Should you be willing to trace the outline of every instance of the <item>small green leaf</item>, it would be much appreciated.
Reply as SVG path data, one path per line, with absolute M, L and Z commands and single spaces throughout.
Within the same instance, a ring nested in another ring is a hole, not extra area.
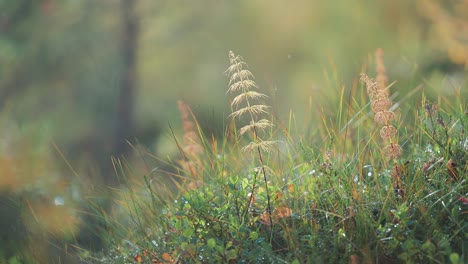
M 250 233 L 250 237 L 252 240 L 256 240 L 258 237 L 258 233 L 254 231 Z
M 218 245 L 217 247 L 216 245 L 216 251 L 220 253 L 224 253 L 225 251 L 223 247 L 223 246 Z
M 234 175 L 230 177 L 230 183 L 234 185 L 237 184 L 237 183 L 239 179 L 240 178 L 236 175 Z
M 243 189 L 247 189 L 245 188 L 247 187 L 249 183 L 247 178 L 243 178 L 245 179 L 242 179 L 241 185 Z
M 459 255 L 456 253 L 451 253 L 449 257 L 452 264 L 459 264 L 460 262 Z
M 188 228 L 184 230 L 182 234 L 184 237 L 189 238 L 191 237 L 194 232 L 195 231 L 191 228 Z
M 431 253 L 436 251 L 436 248 L 433 243 L 429 240 L 428 240 L 422 245 L 422 249 L 427 252 Z
M 214 238 L 210 238 L 209 240 L 208 238 L 207 244 L 209 248 L 214 248 L 216 246 L 216 242 Z
M 344 238 L 346 238 L 346 236 L 345 232 L 341 227 L 338 231 L 338 233 L 339 237 Z
M 188 243 L 186 242 L 182 242 L 181 244 L 181 248 L 182 250 L 186 250 L 188 245 Z
M 21 264 L 21 261 L 19 261 L 17 256 L 13 256 L 15 257 L 10 258 L 8 262 L 10 264 Z
M 226 244 L 226 249 L 228 249 L 232 247 L 233 243 L 234 242 L 230 241 Z

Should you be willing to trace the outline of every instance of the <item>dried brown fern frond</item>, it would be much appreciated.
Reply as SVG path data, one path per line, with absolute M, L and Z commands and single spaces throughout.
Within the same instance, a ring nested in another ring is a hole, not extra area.
M 183 145 L 182 150 L 185 157 L 177 162 L 181 165 L 182 169 L 195 178 L 199 177 L 199 174 L 202 169 L 202 165 L 198 157 L 203 152 L 203 148 L 200 143 L 200 139 L 199 135 L 196 130 L 196 125 L 192 118 L 192 113 L 190 107 L 182 101 L 180 99 L 178 102 L 178 106 L 181 116 L 183 127 L 184 132 L 183 139 Z
M 383 51 L 379 48 L 376 52 L 377 80 L 370 79 L 365 73 L 361 73 L 361 80 L 366 86 L 367 92 L 371 102 L 371 110 L 375 113 L 374 120 L 377 124 L 382 126 L 379 133 L 381 137 L 387 145 L 382 148 L 384 155 L 393 160 L 395 164 L 392 174 L 393 178 L 393 185 L 399 196 L 404 198 L 404 191 L 401 182 L 401 173 L 397 170 L 399 167 L 396 163 L 397 158 L 402 155 L 402 148 L 397 142 L 396 136 L 397 134 L 397 130 L 391 123 L 395 121 L 396 117 L 391 107 L 393 103 L 389 97 L 389 90 L 386 86 L 388 79 L 383 59 Z
M 375 60 L 377 76 L 376 77 L 376 81 L 379 83 L 380 87 L 384 87 L 383 88 L 387 87 L 388 81 L 388 77 L 386 72 L 386 68 L 384 62 L 384 54 L 383 49 L 379 48 L 378 48 L 375 53 Z M 389 91 L 388 89 L 384 89 L 385 92 L 388 98 L 389 95 Z
M 397 129 L 390 123 L 395 121 L 395 113 L 391 110 L 392 102 L 389 97 L 389 91 L 383 85 L 386 81 L 386 75 L 379 78 L 381 78 L 380 82 L 369 78 L 365 73 L 361 73 L 361 80 L 366 86 L 367 92 L 371 101 L 371 109 L 375 114 L 374 119 L 377 124 L 382 125 L 380 132 L 380 135 L 383 140 L 388 142 L 388 144 L 384 149 L 387 156 L 391 159 L 395 159 L 402 154 L 401 147 L 396 143 L 395 137 L 397 133 Z M 385 73 L 383 69 L 385 69 L 383 65 L 380 66 L 381 75 Z M 378 50 L 377 54 L 382 57 L 383 52 Z M 383 59 L 379 57 L 378 62 L 383 64 Z
M 200 139 L 198 134 L 196 130 L 196 126 L 194 122 L 191 118 L 191 110 L 189 106 L 182 101 L 180 99 L 178 102 L 178 107 L 181 114 L 182 121 L 184 133 L 183 139 L 184 147 L 183 149 L 185 154 L 190 157 L 194 157 L 198 155 L 204 151 L 200 143 Z

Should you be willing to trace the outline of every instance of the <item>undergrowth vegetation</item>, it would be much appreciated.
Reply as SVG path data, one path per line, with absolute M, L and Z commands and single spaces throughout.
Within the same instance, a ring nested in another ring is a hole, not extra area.
M 398 83 L 388 84 L 382 50 L 376 52 L 376 78 L 361 73 L 361 82 L 348 93 L 343 86 L 335 118 L 322 116 L 323 124 L 309 124 L 318 130 L 309 138 L 292 136 L 293 119 L 286 125 L 272 114 L 270 100 L 255 83 L 254 76 L 240 56 L 229 52 L 228 82 L 227 93 L 232 111 L 222 139 L 203 134 L 189 106 L 179 101 L 185 133 L 182 141 L 173 136 L 181 154 L 179 161 L 172 161 L 175 173 L 166 173 L 172 180 L 171 186 L 163 186 L 156 177 L 131 175 L 131 164 L 116 160 L 116 170 L 127 183 L 127 191 L 120 191 L 117 203 L 123 218 L 107 219 L 113 230 L 109 235 L 109 250 L 101 256 L 83 257 L 90 261 L 106 263 L 355 263 L 460 263 L 468 262 L 468 134 L 468 110 L 465 99 L 459 94 L 451 102 L 439 97 L 435 102 L 425 98 L 424 92 L 414 91 L 421 97 L 413 109 L 399 109 L 405 97 L 395 98 L 391 93 L 398 90 Z M 141 184 L 131 183 L 130 178 L 144 178 Z

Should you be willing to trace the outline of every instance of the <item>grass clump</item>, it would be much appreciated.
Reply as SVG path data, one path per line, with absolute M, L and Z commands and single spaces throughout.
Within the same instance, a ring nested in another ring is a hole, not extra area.
M 159 193 L 164 187 L 156 186 L 145 177 L 146 190 L 139 194 L 131 184 L 123 196 L 131 216 L 125 232 L 113 236 L 114 244 L 103 261 L 147 263 L 438 263 L 462 263 L 468 259 L 468 185 L 467 180 L 468 138 L 466 134 L 468 119 L 466 102 L 457 97 L 456 105 L 433 104 L 422 95 L 412 126 L 397 125 L 396 109 L 391 99 L 382 51 L 377 51 L 377 80 L 363 73 L 361 77 L 370 100 L 375 122 L 359 122 L 360 131 L 341 137 L 342 131 L 351 131 L 353 120 L 361 120 L 367 110 L 365 106 L 353 116 L 348 116 L 346 129 L 328 126 L 321 145 L 312 145 L 306 140 L 293 140 L 286 129 L 275 130 L 266 100 L 267 96 L 261 92 L 242 58 L 230 52 L 229 81 L 228 94 L 232 96 L 231 104 L 233 120 L 226 129 L 226 137 L 220 140 L 210 139 L 203 136 L 195 119 L 187 105 L 179 103 L 184 122 L 185 136 L 180 148 L 182 155 L 174 182 L 180 193 L 168 196 Z M 360 102 L 358 97 L 338 107 L 341 111 L 347 111 Z M 345 153 L 336 153 L 335 145 L 344 145 L 346 140 L 352 142 Z M 279 145 L 275 137 L 289 138 Z M 242 125 L 237 129 L 236 121 Z

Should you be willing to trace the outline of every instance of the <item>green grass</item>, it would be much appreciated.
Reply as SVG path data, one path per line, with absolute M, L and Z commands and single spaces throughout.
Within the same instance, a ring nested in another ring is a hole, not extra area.
M 382 140 L 379 135 L 380 125 L 374 122 L 363 84 L 348 89 L 342 87 L 335 113 L 319 112 L 322 124 L 307 124 L 310 128 L 305 135 L 294 136 L 294 122 L 293 113 L 287 125 L 272 116 L 263 95 L 250 93 L 257 88 L 254 82 L 248 82 L 240 93 L 249 99 L 242 101 L 244 106 L 234 99 L 232 107 L 234 117 L 241 117 L 226 125 L 224 138 L 217 139 L 204 135 L 188 107 L 184 115 L 185 140 L 174 139 L 181 153 L 180 161 L 169 161 L 175 172 L 161 176 L 132 174 L 132 165 L 123 161 L 116 161 L 116 169 L 126 181 L 127 190 L 117 191 L 118 217 L 106 219 L 112 227 L 107 239 L 109 248 L 99 256 L 82 256 L 88 261 L 107 263 L 377 263 L 460 263 L 468 262 L 468 163 L 468 108 L 462 96 L 437 98 L 437 103 L 429 101 L 419 89 L 414 89 L 412 106 L 404 94 L 393 100 L 400 104 L 400 109 L 393 109 L 401 118 L 393 121 L 398 133 L 389 141 L 401 145 L 402 155 L 389 156 L 385 149 L 389 139 Z M 230 92 L 233 84 L 254 81 L 251 72 L 238 79 L 232 77 L 242 69 L 229 68 Z M 231 65 L 244 62 L 231 56 Z M 397 83 L 391 87 L 392 92 L 399 89 Z

